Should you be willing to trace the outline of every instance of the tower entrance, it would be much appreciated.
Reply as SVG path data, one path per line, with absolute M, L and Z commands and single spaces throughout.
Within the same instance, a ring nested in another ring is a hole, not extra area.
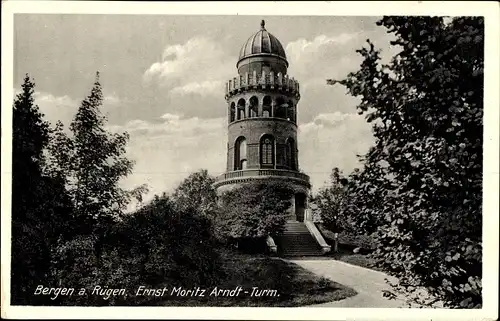
M 303 222 L 304 220 L 305 213 L 306 207 L 306 198 L 307 196 L 303 193 L 299 193 L 295 195 L 295 215 L 296 221 Z

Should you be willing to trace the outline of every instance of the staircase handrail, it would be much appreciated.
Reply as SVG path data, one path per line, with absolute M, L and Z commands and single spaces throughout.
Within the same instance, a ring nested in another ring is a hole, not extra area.
M 311 235 L 315 238 L 316 242 L 320 245 L 324 254 L 330 252 L 331 250 L 331 246 L 327 244 L 323 237 L 315 225 L 312 221 L 306 220 L 304 222 Z

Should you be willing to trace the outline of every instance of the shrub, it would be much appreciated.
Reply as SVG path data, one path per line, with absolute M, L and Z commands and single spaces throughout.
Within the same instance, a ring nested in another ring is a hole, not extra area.
M 184 287 L 207 286 L 216 284 L 220 276 L 219 257 L 215 249 L 214 240 L 210 232 L 210 222 L 198 214 L 190 212 L 178 212 L 174 210 L 175 206 L 169 198 L 158 198 L 136 212 L 127 216 L 121 221 L 109 227 L 101 257 L 97 258 L 93 250 L 96 236 L 78 237 L 60 247 L 58 252 L 59 264 L 64 266 L 60 271 L 59 278 L 64 281 L 71 282 L 73 287 L 83 287 L 90 291 L 96 285 L 107 286 L 114 288 L 123 288 L 132 293 L 141 285 L 157 288 L 173 284 Z M 133 295 L 128 297 L 116 296 L 106 300 L 98 296 L 75 297 L 66 303 L 92 305 L 117 305 L 144 304 L 148 298 L 134 297 Z
M 217 195 L 215 190 L 212 185 L 215 181 L 215 178 L 208 174 L 207 170 L 204 169 L 191 174 L 178 185 L 171 197 L 176 208 L 181 211 L 193 211 L 211 220 L 213 219 L 216 213 L 217 203 Z
M 234 189 L 223 194 L 220 199 L 219 213 L 216 219 L 217 229 L 217 233 L 222 239 L 229 240 L 233 240 L 243 238 L 260 238 L 265 237 L 271 234 L 281 234 L 287 219 L 287 212 L 291 205 L 291 198 L 293 194 L 293 190 L 286 183 L 278 182 L 250 182 L 242 185 Z

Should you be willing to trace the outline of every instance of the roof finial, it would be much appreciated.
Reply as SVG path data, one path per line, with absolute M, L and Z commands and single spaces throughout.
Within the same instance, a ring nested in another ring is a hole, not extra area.
M 265 20 L 262 20 L 261 23 L 261 29 L 264 30 L 265 30 Z

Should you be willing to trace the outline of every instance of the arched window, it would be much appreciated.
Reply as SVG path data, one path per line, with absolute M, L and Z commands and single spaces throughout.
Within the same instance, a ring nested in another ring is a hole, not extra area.
M 239 170 L 246 169 L 247 161 L 247 147 L 246 140 L 244 137 L 240 137 L 236 140 L 234 148 L 234 170 Z
M 263 113 L 262 117 L 272 117 L 272 108 L 271 103 L 272 105 L 272 100 L 270 96 L 265 96 L 263 99 Z
M 292 101 L 289 101 L 288 104 L 288 108 L 287 115 L 289 120 L 295 123 L 296 121 L 296 110 L 294 105 Z
M 270 135 L 266 135 L 261 138 L 260 145 L 260 158 L 261 166 L 266 167 L 274 167 L 274 138 Z
M 276 101 L 275 111 L 275 115 L 274 117 L 282 118 L 286 119 L 287 117 L 287 109 L 288 105 L 284 100 L 283 98 L 279 97 Z
M 245 118 L 245 101 L 244 99 L 240 99 L 238 102 L 237 107 L 237 120 L 240 120 Z
M 249 101 L 250 104 L 248 113 L 249 113 L 248 117 L 250 118 L 257 117 L 258 111 L 258 99 L 254 96 L 252 96 Z
M 233 101 L 230 106 L 230 122 L 234 122 L 235 121 L 236 111 L 235 104 Z
M 288 138 L 287 141 L 285 151 L 285 159 L 286 165 L 289 169 L 293 170 L 297 170 L 296 161 L 296 151 L 295 142 L 293 138 Z

